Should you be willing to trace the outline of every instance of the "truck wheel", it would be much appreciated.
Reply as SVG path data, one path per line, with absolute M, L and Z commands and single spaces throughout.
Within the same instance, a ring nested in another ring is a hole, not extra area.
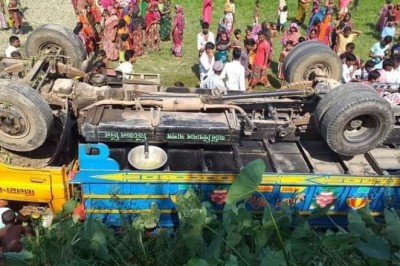
M 288 54 L 285 58 L 283 62 L 283 69 L 286 69 L 293 60 L 293 58 L 297 57 L 297 56 L 310 50 L 315 50 L 318 46 L 318 49 L 330 49 L 329 47 L 325 45 L 320 45 L 322 44 L 318 41 L 305 41 L 295 46 Z
M 31 151 L 41 146 L 45 141 L 51 128 L 53 121 L 53 115 L 50 107 L 37 92 L 27 85 L 19 82 L 8 80 L 0 80 L 0 146 L 13 151 Z
M 329 108 L 322 119 L 321 128 L 321 134 L 331 149 L 337 153 L 346 156 L 352 156 L 365 153 L 379 145 L 387 138 L 394 124 L 394 115 L 389 102 L 382 98 L 376 93 L 367 92 L 362 94 L 358 93 L 350 94 L 339 103 Z
M 26 43 L 26 52 L 27 56 L 37 56 L 38 54 L 47 55 L 53 55 L 57 54 L 58 49 L 61 49 L 60 54 L 68 58 L 63 62 L 73 65 L 74 67 L 81 68 L 82 64 L 86 57 L 86 52 L 84 47 L 80 39 L 71 31 L 64 27 L 60 25 L 54 24 L 46 24 L 39 27 L 32 32 L 28 37 Z
M 317 72 L 317 71 L 323 73 L 329 79 L 340 81 L 342 73 L 342 62 L 338 56 L 331 50 L 330 50 L 322 44 L 312 47 L 314 49 L 307 49 L 307 51 L 298 54 L 293 57 L 290 62 L 284 70 L 285 80 L 290 83 L 296 82 L 304 80 L 312 80 L 313 74 Z
M 320 125 L 323 118 L 328 109 L 337 104 L 347 99 L 348 95 L 355 93 L 360 94 L 366 92 L 376 92 L 374 89 L 366 85 L 359 83 L 347 83 L 335 88 L 326 95 L 322 97 L 313 113 L 314 119 L 315 124 L 318 131 L 320 132 Z

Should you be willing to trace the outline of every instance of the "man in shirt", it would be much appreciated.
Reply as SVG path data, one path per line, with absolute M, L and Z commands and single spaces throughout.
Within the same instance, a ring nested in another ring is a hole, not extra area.
M 211 43 L 215 45 L 215 38 L 213 33 L 209 31 L 209 23 L 205 22 L 203 22 L 202 25 L 202 32 L 200 32 L 197 36 L 197 48 L 199 52 L 199 57 L 204 52 L 206 43 L 210 42 Z
M 384 59 L 392 41 L 392 37 L 390 36 L 386 36 L 379 42 L 375 43 L 372 47 L 370 51 L 369 57 L 371 57 L 375 64 L 375 69 L 382 69 L 382 63 Z
M 352 81 L 357 82 L 367 81 L 369 73 L 372 71 L 375 65 L 375 64 L 372 60 L 368 60 L 364 65 L 363 67 L 358 69 L 354 71 L 352 79 Z
M 267 38 L 267 33 L 261 30 L 258 34 L 258 40 L 255 57 L 252 66 L 252 75 L 250 85 L 250 89 L 254 88 L 257 84 L 262 83 L 266 87 L 270 86 L 267 75 L 268 68 L 269 64 L 271 50 L 271 46 Z
M 125 62 L 121 63 L 115 70 L 121 72 L 123 75 L 123 79 L 131 79 L 132 75 L 133 74 L 134 74 L 133 64 L 136 60 L 136 58 L 134 56 L 134 51 L 132 50 L 126 50 L 124 54 Z
M 203 89 L 216 89 L 221 93 L 225 94 L 227 90 L 227 89 L 224 83 L 222 75 L 221 75 L 224 69 L 224 64 L 220 61 L 216 61 L 213 66 L 213 71 L 204 77 L 204 80 L 200 87 Z
M 12 53 L 14 52 L 18 52 L 19 54 L 19 48 L 21 44 L 20 39 L 16 36 L 11 36 L 9 39 L 9 46 L 6 48 L 5 53 L 6 57 L 12 57 Z
M 204 81 L 206 75 L 211 74 L 215 61 L 213 48 L 214 50 L 215 46 L 214 43 L 208 42 L 205 46 L 205 51 L 203 51 L 200 57 L 199 71 L 200 79 L 200 87 Z
M 239 91 L 243 92 L 246 91 L 245 82 L 245 68 L 241 65 L 240 61 L 241 55 L 241 50 L 237 48 L 234 48 L 232 53 L 233 57 L 233 61 L 226 64 L 225 66 L 224 73 L 221 75 L 226 79 L 226 83 L 225 83 L 228 90 L 229 91 Z

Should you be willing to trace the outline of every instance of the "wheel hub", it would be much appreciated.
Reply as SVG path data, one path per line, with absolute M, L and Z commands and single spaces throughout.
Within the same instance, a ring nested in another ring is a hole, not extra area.
M 25 127 L 24 120 L 21 116 L 17 116 L 11 113 L 0 111 L 0 130 L 7 134 L 15 136 L 20 134 L 24 132 L 25 131 Z
M 328 78 L 329 77 L 331 72 L 328 66 L 327 66 L 323 64 L 315 64 L 304 73 L 304 80 L 313 80 L 318 77 Z
M 378 133 L 379 127 L 379 121 L 375 116 L 371 115 L 360 115 L 362 116 L 355 117 L 349 121 L 346 125 L 344 129 L 343 135 L 346 140 L 353 143 L 360 143 L 368 140 L 373 137 Z
M 29 125 L 26 121 L 26 117 L 25 117 L 23 112 L 16 107 L 5 103 L 0 103 L 0 136 L 4 135 L 9 138 L 19 138 L 23 137 L 29 133 Z

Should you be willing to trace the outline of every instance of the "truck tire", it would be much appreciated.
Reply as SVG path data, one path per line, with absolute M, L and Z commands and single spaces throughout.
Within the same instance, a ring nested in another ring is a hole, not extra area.
M 341 80 L 342 70 L 342 62 L 338 56 L 330 49 L 321 44 L 322 45 L 313 46 L 312 49 L 307 49 L 304 53 L 299 53 L 293 57 L 288 65 L 284 70 L 285 80 L 290 83 L 297 82 L 305 80 L 312 80 L 312 73 L 318 70 L 322 71 L 326 74 L 327 78 L 339 81 Z
M 315 124 L 318 131 L 321 132 L 320 129 L 321 122 L 326 112 L 333 106 L 347 99 L 348 95 L 355 93 L 360 94 L 364 92 L 376 92 L 374 89 L 366 85 L 359 83 L 347 83 L 335 88 L 326 95 L 320 99 L 318 104 L 313 113 L 314 119 Z
M 82 64 L 86 57 L 86 52 L 84 47 L 81 41 L 78 36 L 68 29 L 60 25 L 54 24 L 46 24 L 39 27 L 32 32 L 28 37 L 26 43 L 26 52 L 27 56 L 36 56 L 39 54 L 51 55 L 55 55 L 60 47 L 61 49 L 60 54 L 67 57 L 64 63 L 70 64 L 77 68 L 81 68 Z
M 321 128 L 321 134 L 330 148 L 337 153 L 346 156 L 352 156 L 365 153 L 371 150 L 382 143 L 389 135 L 394 124 L 394 116 L 393 111 L 389 102 L 382 98 L 377 93 L 367 92 L 362 94 L 356 93 L 352 93 L 347 97 L 343 97 L 342 101 L 329 108 L 322 119 Z
M 53 123 L 53 115 L 50 107 L 37 92 L 27 85 L 19 82 L 8 80 L 0 80 L 0 146 L 7 149 L 15 151 L 31 151 L 41 146 L 46 140 Z
M 285 58 L 283 62 L 283 69 L 286 69 L 293 60 L 293 58 L 296 58 L 297 56 L 310 50 L 314 50 L 318 47 L 319 49 L 323 49 L 323 48 L 327 49 L 331 49 L 329 47 L 325 45 L 320 45 L 322 44 L 318 41 L 311 40 L 313 41 L 307 41 L 300 43 L 293 48 L 288 54 Z

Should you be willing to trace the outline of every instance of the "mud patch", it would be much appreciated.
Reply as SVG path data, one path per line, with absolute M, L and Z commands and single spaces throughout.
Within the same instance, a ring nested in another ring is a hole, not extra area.
M 16 152 L 4 149 L 0 147 L 0 163 L 4 163 L 9 165 L 22 167 L 41 168 L 45 168 L 52 157 L 54 152 L 56 148 L 56 144 L 52 143 L 47 143 L 36 150 L 29 152 Z

